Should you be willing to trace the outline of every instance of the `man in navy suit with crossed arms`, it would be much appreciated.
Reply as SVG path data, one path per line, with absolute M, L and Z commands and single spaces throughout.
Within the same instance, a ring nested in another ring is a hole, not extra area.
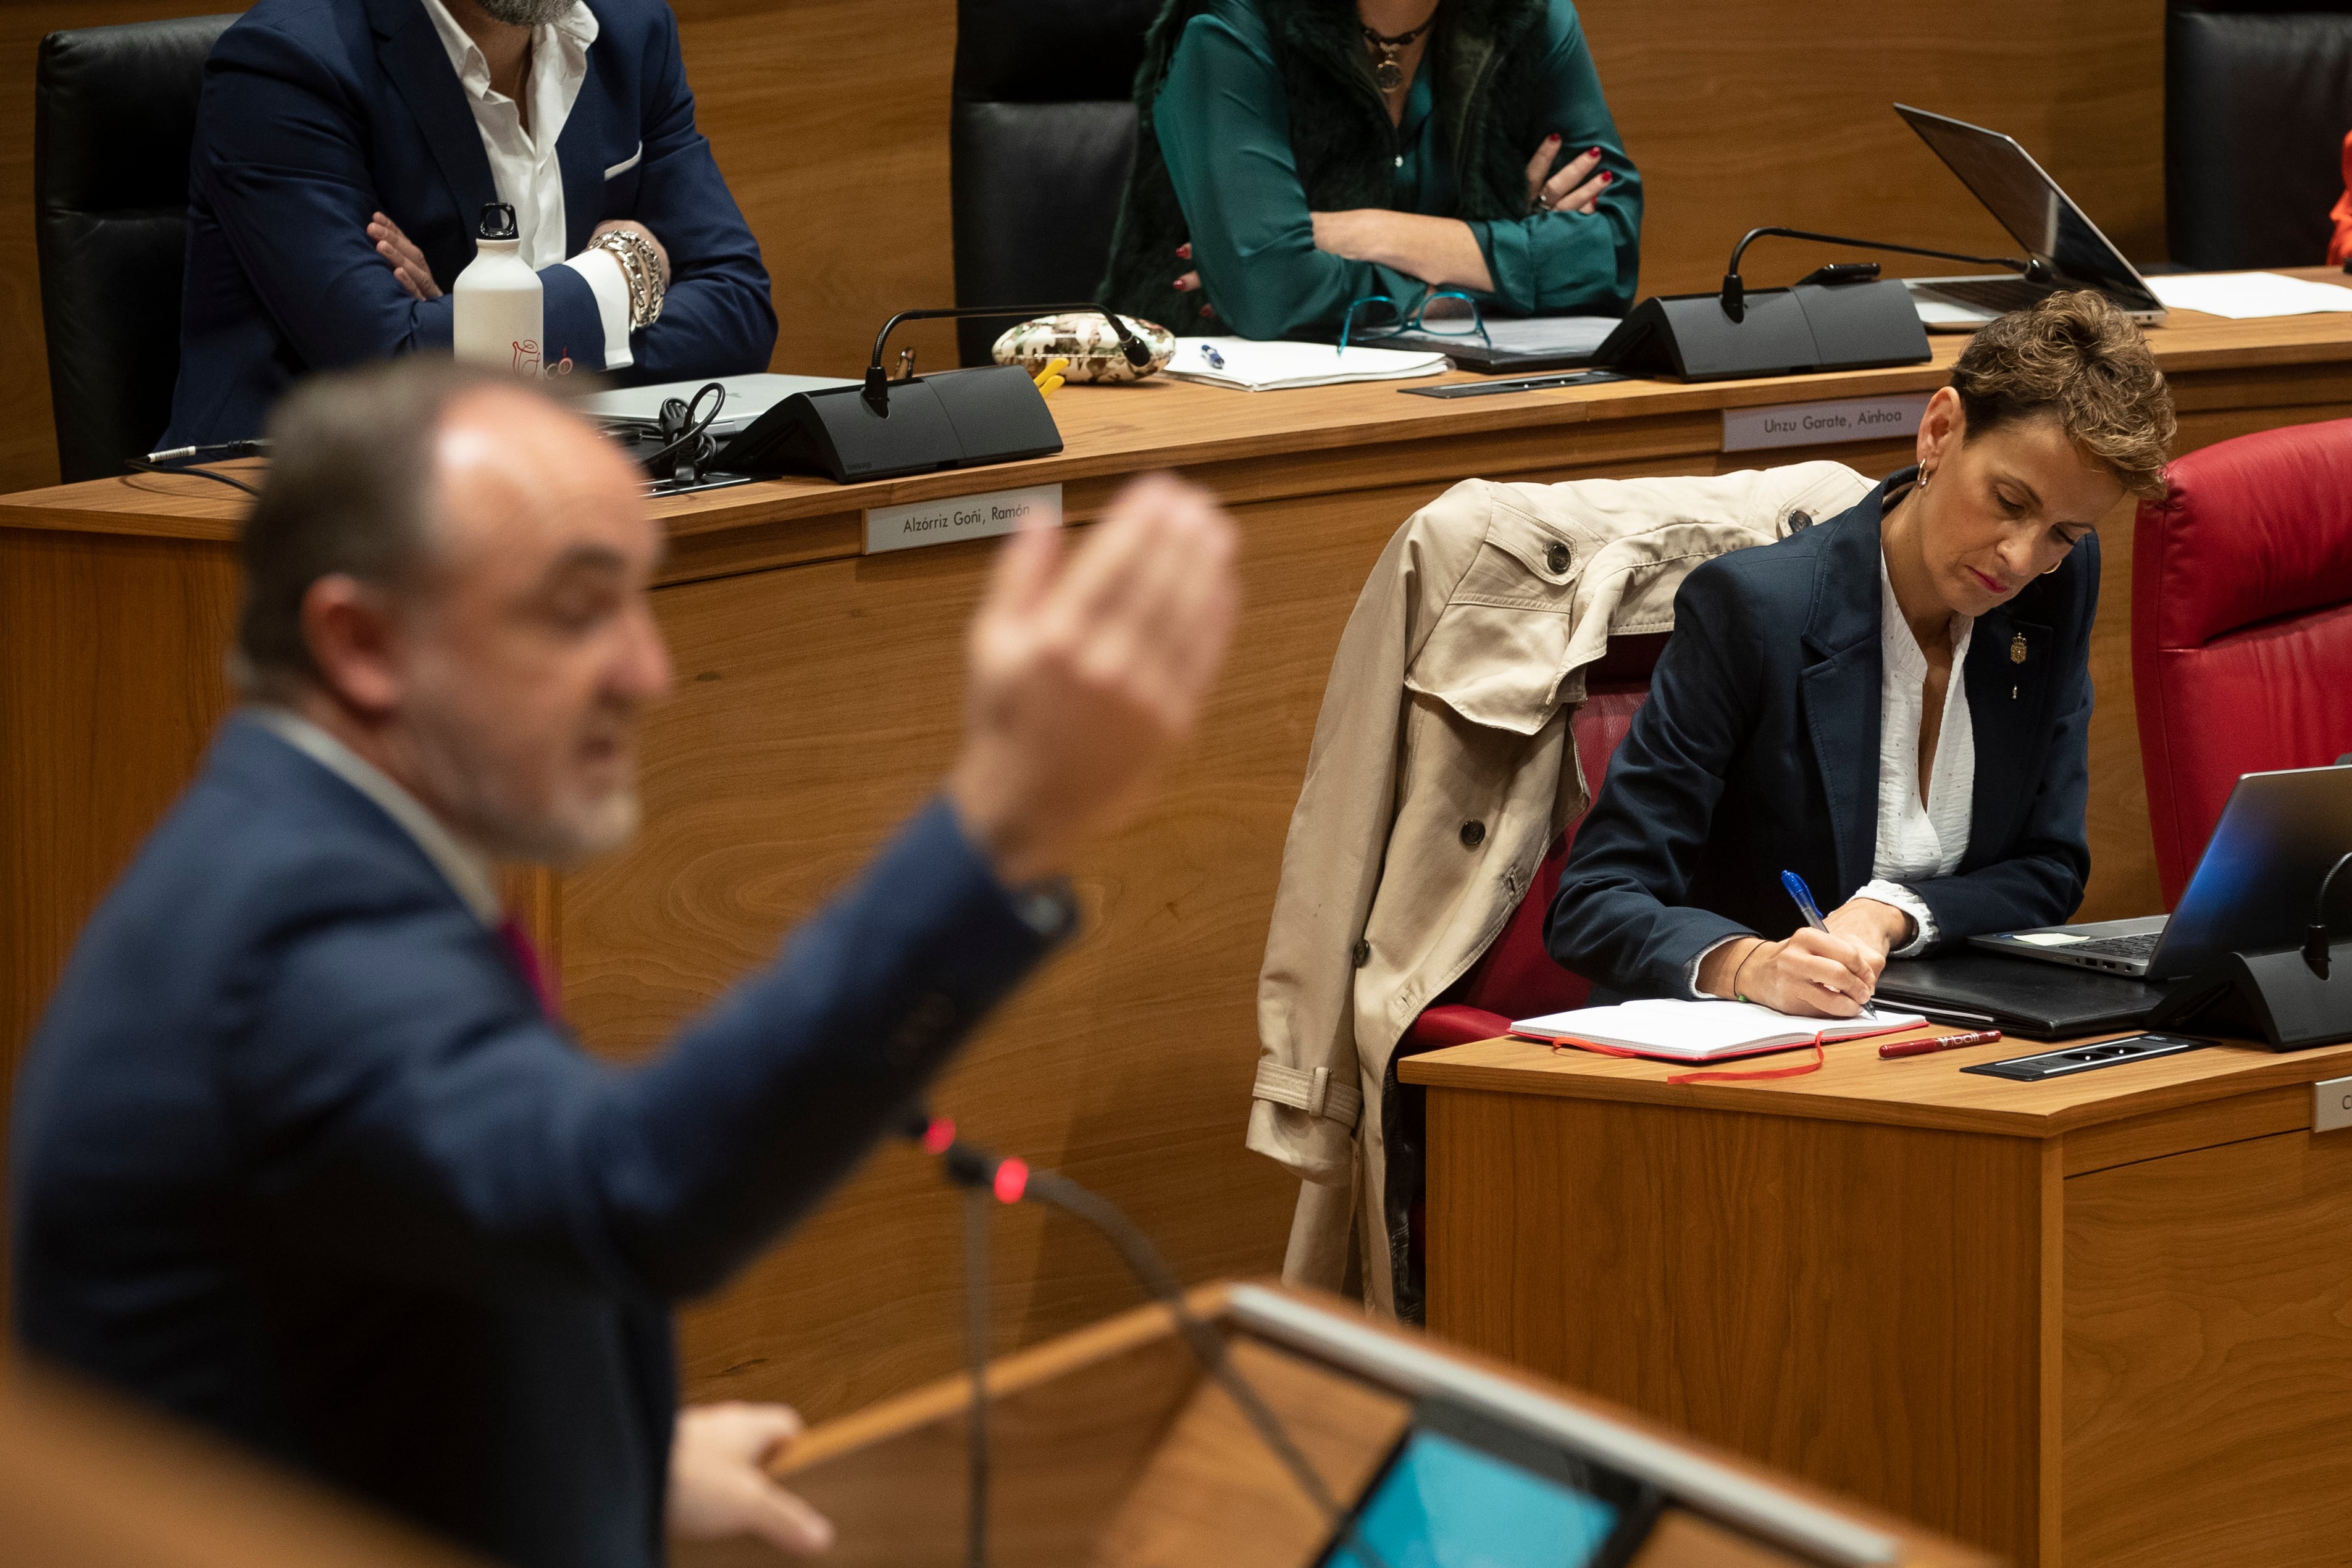
M 165 448 L 255 437 L 270 406 L 300 374 L 451 345 L 453 305 L 446 291 L 474 257 L 483 205 L 512 205 L 524 259 L 539 272 L 545 298 L 544 361 L 656 383 L 767 370 L 778 327 L 761 253 L 697 126 L 674 15 L 664 0 L 260 0 L 222 35 L 207 62 L 193 152 L 180 369 Z
M 494 860 L 571 866 L 623 844 L 635 827 L 635 720 L 672 678 L 648 592 L 665 543 L 625 455 L 544 393 L 435 360 L 413 360 L 310 382 L 273 420 L 273 468 L 247 528 L 237 670 L 249 702 L 222 727 L 203 770 L 88 925 L 26 1060 L 10 1136 L 16 1331 L 27 1349 L 247 1444 L 505 1562 L 538 1568 L 649 1568 L 672 1533 L 752 1532 L 802 1549 L 824 1545 L 825 1527 L 759 1470 L 791 1416 L 724 1406 L 677 1421 L 669 1303 L 717 1287 L 816 1201 L 908 1107 L 976 1021 L 1066 936 L 1076 916 L 1061 876 L 1081 842 L 1120 819 L 1154 763 L 1187 733 L 1223 655 L 1234 611 L 1232 525 L 1202 494 L 1164 478 L 1130 486 L 1082 546 L 1036 528 L 1004 545 L 969 641 L 963 742 L 943 786 L 848 887 L 655 1060 L 625 1071 L 582 1052 L 543 1005 L 536 960 L 498 907 Z

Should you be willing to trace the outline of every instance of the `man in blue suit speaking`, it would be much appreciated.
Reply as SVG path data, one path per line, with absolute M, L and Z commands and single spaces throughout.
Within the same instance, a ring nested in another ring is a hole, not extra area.
M 249 700 L 83 933 L 26 1061 L 10 1134 L 16 1329 L 27 1349 L 256 1448 L 507 1563 L 540 1568 L 646 1568 L 661 1560 L 676 1404 L 669 1303 L 715 1288 L 813 1205 L 902 1116 L 974 1023 L 1067 934 L 1075 910 L 1060 877 L 1080 842 L 1120 820 L 1150 768 L 1188 729 L 1223 655 L 1234 612 L 1232 525 L 1202 494 L 1162 478 L 1129 488 L 1082 549 L 1034 529 L 1006 545 L 969 640 L 964 740 L 943 787 L 851 884 L 656 1060 L 624 1071 L 581 1051 L 542 998 L 537 960 L 499 906 L 494 860 L 572 865 L 622 844 L 635 826 L 635 721 L 671 679 L 647 591 L 664 546 L 625 456 L 545 395 L 433 358 L 384 364 L 308 383 L 272 419 L 273 468 L 247 525 L 236 662 Z M 718 1460 L 670 1470 L 668 1522 L 706 1531 L 739 1528 L 776 1509 L 748 1444 L 731 1478 Z
M 482 206 L 499 201 L 514 207 L 523 258 L 538 270 L 545 291 L 545 359 L 645 383 L 766 370 L 777 325 L 760 252 L 697 126 L 673 13 L 661 0 L 262 0 L 223 34 L 208 60 L 193 152 L 180 368 L 166 448 L 257 436 L 270 405 L 299 375 L 452 343 L 451 282 L 473 260 Z

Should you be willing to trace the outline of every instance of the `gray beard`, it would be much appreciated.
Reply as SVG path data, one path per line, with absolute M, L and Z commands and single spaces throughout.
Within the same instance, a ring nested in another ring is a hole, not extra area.
M 551 24 L 570 12 L 575 0 L 476 0 L 484 11 L 494 20 L 507 25 L 534 28 Z

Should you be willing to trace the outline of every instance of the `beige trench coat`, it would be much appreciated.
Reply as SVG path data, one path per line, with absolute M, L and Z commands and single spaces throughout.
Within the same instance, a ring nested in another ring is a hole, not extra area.
M 1352 1236 L 1383 1237 L 1381 1087 L 1392 1051 L 1412 1019 L 1463 975 L 1501 931 L 1555 834 L 1590 804 L 1580 766 L 1561 767 L 1569 717 L 1584 698 L 1584 674 L 1613 635 L 1669 631 L 1675 590 L 1696 564 L 1842 513 L 1869 491 L 1870 480 L 1835 463 L 1816 462 L 1719 476 L 1537 485 L 1465 481 L 1406 520 L 1363 587 L 1335 656 L 1285 852 L 1257 998 L 1261 1051 L 1246 1142 L 1304 1178 L 1284 1269 L 1287 1281 L 1339 1289 Z M 1394 1311 L 1389 1245 L 1362 1248 L 1364 1294 L 1376 1309 Z

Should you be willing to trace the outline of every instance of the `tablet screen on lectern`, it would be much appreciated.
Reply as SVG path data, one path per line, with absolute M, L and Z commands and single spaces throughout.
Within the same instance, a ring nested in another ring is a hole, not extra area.
M 1359 1538 L 1384 1568 L 1611 1568 L 1625 1561 L 1646 1533 L 1656 1511 L 1654 1494 L 1613 1472 L 1601 1470 L 1558 1448 L 1453 1406 L 1426 1403 L 1351 1513 Z M 1320 1558 L 1322 1568 L 1375 1568 L 1341 1531 Z

